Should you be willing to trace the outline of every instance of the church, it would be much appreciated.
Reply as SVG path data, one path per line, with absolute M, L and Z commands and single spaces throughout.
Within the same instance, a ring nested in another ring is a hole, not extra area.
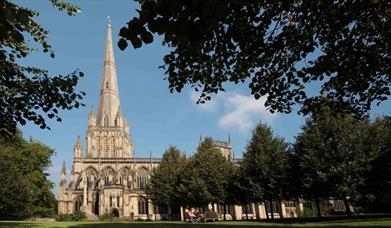
M 92 107 L 88 117 L 88 123 L 85 148 L 79 136 L 74 145 L 74 155 L 69 184 L 67 180 L 67 175 L 64 162 L 61 172 L 61 178 L 58 188 L 58 213 L 67 214 L 82 211 L 90 218 L 98 218 L 98 216 L 110 213 L 118 217 L 134 220 L 144 220 L 153 219 L 157 220 L 170 219 L 171 214 L 175 214 L 177 219 L 184 220 L 184 209 L 158 208 L 146 196 L 145 191 L 151 171 L 161 163 L 161 158 L 135 158 L 134 145 L 131 137 L 127 119 L 123 116 L 121 110 L 112 40 L 111 26 L 109 21 L 107 29 L 103 71 L 100 87 L 99 107 L 96 113 Z M 222 220 L 222 214 L 226 213 L 225 218 L 232 220 L 266 218 L 265 205 L 252 203 L 247 205 L 230 205 L 225 208 L 221 205 L 209 205 L 209 210 L 213 210 Z M 285 201 L 272 204 L 275 218 L 282 217 L 296 217 L 301 215 L 305 206 L 312 207 L 310 202 Z M 230 139 L 226 141 L 215 141 L 216 146 L 226 158 L 235 163 L 239 161 L 234 159 Z M 200 213 L 205 213 L 204 208 L 199 208 Z
M 148 213 L 160 211 L 163 216 L 169 212 L 153 206 L 146 197 L 145 190 L 151 172 L 162 160 L 158 158 L 135 158 L 134 145 L 131 137 L 127 119 L 122 114 L 121 110 L 112 40 L 111 26 L 109 21 L 107 29 L 103 71 L 100 87 L 99 107 L 96 113 L 92 107 L 88 117 L 88 125 L 86 139 L 85 153 L 80 137 L 78 137 L 74 146 L 74 155 L 69 184 L 67 181 L 67 175 L 64 162 L 61 172 L 61 179 L 58 190 L 59 195 L 58 208 L 59 213 L 73 213 L 77 211 L 83 211 L 89 216 L 111 213 L 119 217 L 126 217 L 136 219 L 148 219 Z M 232 157 L 230 143 L 216 141 L 216 146 L 220 148 L 225 155 Z

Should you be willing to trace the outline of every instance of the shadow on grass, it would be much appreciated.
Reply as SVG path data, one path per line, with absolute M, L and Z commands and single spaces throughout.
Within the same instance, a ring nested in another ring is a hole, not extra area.
M 18 221 L 0 221 L 0 228 L 10 227 L 21 228 L 25 228 L 30 227 L 35 228 L 39 227 L 56 228 L 62 228 L 66 227 L 77 228 L 123 228 L 127 227 L 136 228 L 178 228 L 182 227 L 201 228 L 226 228 L 239 227 L 243 228 L 266 227 L 276 228 L 283 227 L 296 228 L 318 227 L 341 228 L 362 227 L 360 228 L 381 227 L 391 227 L 391 218 L 355 218 L 349 219 L 342 220 L 338 219 L 334 219 L 326 221 L 312 221 L 296 219 L 288 220 L 288 219 L 272 221 L 246 221 L 226 222 L 204 223 L 199 223 L 193 224 L 177 222 L 127 222 L 109 223 L 96 221 L 92 222 L 40 222 Z
M 0 224 L 0 228 L 32 228 L 43 227 L 41 223 L 33 222 L 15 221 L 11 221 L 7 222 L 1 221 Z M 54 221 L 50 227 L 53 228 L 63 228 L 64 226 L 57 225 Z M 44 227 L 48 227 L 49 226 L 44 226 Z
M 122 228 L 126 227 L 137 228 L 178 228 L 182 227 L 203 228 L 228 228 L 239 227 L 243 228 L 266 227 L 276 228 L 283 227 L 281 228 L 308 227 L 314 227 L 318 226 L 332 228 L 351 228 L 357 226 L 361 228 L 371 228 L 379 225 L 383 227 L 391 227 L 391 224 L 390 226 L 382 224 L 383 220 L 377 219 L 375 224 L 359 224 L 355 225 L 355 222 L 341 224 L 325 223 L 315 224 L 317 223 L 303 224 L 296 224 L 288 223 L 290 224 L 280 223 L 257 223 L 249 224 L 237 222 L 233 223 L 223 223 L 225 224 L 217 223 L 199 223 L 195 224 L 183 223 L 111 223 L 79 224 L 75 224 L 69 227 L 76 228 L 91 228 L 95 227 L 100 228 Z M 389 224 L 390 220 L 385 219 L 384 222 Z

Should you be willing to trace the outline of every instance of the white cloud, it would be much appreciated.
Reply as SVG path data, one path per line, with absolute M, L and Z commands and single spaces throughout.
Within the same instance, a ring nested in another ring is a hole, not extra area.
M 211 111 L 223 110 L 223 114 L 218 121 L 218 125 L 223 128 L 227 128 L 241 132 L 245 132 L 251 130 L 258 121 L 266 122 L 270 124 L 276 115 L 269 112 L 264 105 L 267 97 L 263 97 L 256 101 L 253 96 L 248 96 L 232 93 L 220 93 L 216 96 L 210 101 L 205 104 L 195 104 L 199 97 L 199 94 L 193 91 L 189 94 L 191 99 L 199 110 L 204 111 L 213 112 Z
M 256 122 L 260 121 L 266 122 L 270 124 L 275 116 L 268 111 L 264 105 L 266 98 L 260 98 L 259 100 L 255 100 L 252 96 L 247 96 L 236 94 L 232 94 L 234 95 L 224 97 L 222 99 L 226 108 L 230 111 L 221 117 L 218 122 L 219 126 L 225 128 L 232 128 L 236 129 L 241 132 L 244 132 L 252 129 Z

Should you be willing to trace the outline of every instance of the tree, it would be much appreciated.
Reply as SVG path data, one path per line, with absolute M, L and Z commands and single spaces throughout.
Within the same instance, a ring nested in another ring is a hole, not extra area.
M 178 191 L 178 195 L 180 200 L 179 202 L 185 207 L 204 207 L 210 203 L 213 197 L 208 190 L 207 184 L 205 180 L 198 175 L 197 171 L 194 170 L 194 167 L 190 161 L 191 160 L 187 160 L 184 172 L 180 175 L 180 179 L 179 184 L 177 189 Z
M 274 137 L 271 128 L 265 124 L 259 123 L 253 131 L 251 139 L 247 145 L 246 148 L 241 165 L 244 171 L 243 175 L 248 177 L 250 180 L 250 191 L 253 198 L 253 202 L 269 201 L 269 205 L 271 210 L 271 215 L 274 219 L 272 203 L 275 200 L 280 200 L 282 189 L 281 187 L 284 176 L 284 158 L 287 145 L 282 138 Z M 265 208 L 267 212 L 267 206 L 265 202 Z
M 0 175 L 5 182 L 0 191 L 1 198 L 0 201 L 0 207 L 2 212 L 1 216 L 30 216 L 28 215 L 44 216 L 53 215 L 55 203 L 55 198 L 51 190 L 54 184 L 48 180 L 46 170 L 51 164 L 50 158 L 53 154 L 53 150 L 41 143 L 31 140 L 27 141 L 23 139 L 19 131 L 11 137 L 13 138 L 3 137 L 0 138 L 0 159 L 3 164 L 0 170 Z
M 293 147 L 291 146 L 290 145 L 284 158 L 284 164 L 283 181 L 281 182 L 282 192 L 282 197 L 287 200 L 295 200 L 299 203 L 303 193 L 301 190 L 302 188 L 301 178 L 298 178 L 302 176 L 302 175 L 299 162 L 300 160 L 298 156 L 295 152 Z
M 370 165 L 370 169 L 365 175 L 365 184 L 359 189 L 360 195 L 358 202 L 367 212 L 391 212 L 391 137 L 391 116 L 386 116 L 384 117 L 378 118 L 372 123 L 370 131 L 370 139 L 366 141 L 369 148 L 368 150 L 373 155 L 373 159 Z
M 367 149 L 369 122 L 366 120 L 356 120 L 350 115 L 341 114 L 334 116 L 328 107 L 324 107 L 318 112 L 313 114 L 303 127 L 303 132 L 296 138 L 295 151 L 299 158 L 299 162 L 301 170 L 303 187 L 307 196 L 315 197 L 317 203 L 318 215 L 321 216 L 319 202 L 319 198 L 332 196 L 337 197 L 343 200 L 346 208 L 347 215 L 351 216 L 349 199 L 356 197 L 358 188 L 365 183 L 365 174 L 369 168 L 374 155 Z
M 21 175 L 18 171 L 13 161 L 9 159 L 8 155 L 6 154 L 4 150 L 0 150 L 0 177 L 1 181 L 0 190 L 0 218 L 19 217 L 23 216 L 28 214 L 28 209 L 26 206 L 29 201 L 29 194 L 27 186 L 27 182 L 26 178 Z
M 258 193 L 257 191 L 253 191 L 253 186 L 252 179 L 246 175 L 246 174 L 241 165 L 239 164 L 238 166 L 234 166 L 234 168 L 232 174 L 229 179 L 228 188 L 228 194 L 226 199 L 226 203 L 228 204 L 232 204 L 247 205 L 255 201 L 252 200 L 256 197 L 252 194 L 255 193 L 253 192 Z M 248 221 L 248 214 L 246 209 L 245 214 L 246 214 L 246 218 Z M 267 217 L 268 219 L 268 213 L 267 215 L 266 213 Z
M 53 183 L 46 178 L 50 174 L 46 173 L 46 169 L 51 166 L 51 157 L 54 152 L 51 148 L 39 142 L 29 139 L 31 140 L 27 141 L 23 147 L 19 147 L 17 150 L 12 153 L 15 156 L 11 156 L 16 163 L 20 165 L 19 170 L 21 174 L 27 177 L 29 181 L 28 189 L 31 195 L 30 208 L 31 214 L 34 215 L 44 216 L 53 215 L 54 212 L 55 200 L 54 194 L 52 193 Z M 30 158 L 26 162 L 26 157 Z
M 171 213 L 176 208 L 181 207 L 179 198 L 178 200 L 179 195 L 177 193 L 176 188 L 179 182 L 179 177 L 184 170 L 184 166 L 186 161 L 185 155 L 174 146 L 170 146 L 163 155 L 162 161 L 158 167 L 154 169 L 152 174 L 150 178 L 150 183 L 147 189 L 147 193 L 150 198 L 155 205 L 160 206 L 166 206 L 171 208 Z M 173 214 L 171 218 L 174 218 Z
M 302 111 L 305 115 L 318 106 L 321 96 L 326 96 L 335 103 L 334 112 L 346 111 L 353 112 L 359 116 L 365 114 L 371 107 L 372 103 L 388 99 L 391 84 L 390 65 L 391 3 L 385 0 L 369 1 L 346 0 L 342 1 L 278 1 L 272 0 L 252 1 L 232 0 L 228 1 L 214 0 L 207 1 L 199 0 L 195 1 L 139 0 L 141 7 L 137 10 L 138 15 L 129 21 L 120 31 L 121 38 L 118 43 L 119 48 L 124 50 L 130 41 L 134 48 L 153 42 L 153 34 L 163 35 L 163 44 L 171 47 L 170 52 L 164 56 L 164 67 L 170 90 L 179 92 L 188 84 L 202 92 L 199 101 L 202 103 L 210 99 L 210 94 L 224 90 L 223 83 L 248 83 L 251 93 L 256 100 L 265 95 L 267 99 L 265 105 L 273 112 L 291 112 L 294 104 L 302 105 Z M 305 88 L 311 85 L 318 86 L 321 81 L 320 93 L 311 96 Z
M 208 192 L 212 195 L 212 199 L 209 203 L 224 203 L 227 195 L 228 178 L 229 178 L 232 172 L 233 166 L 231 162 L 227 158 L 223 156 L 219 149 L 216 146 L 212 138 L 205 138 L 200 144 L 197 149 L 196 153 L 191 159 L 191 164 L 196 172 L 195 174 L 202 178 L 206 183 Z
M 223 156 L 211 138 L 205 138 L 200 144 L 197 149 L 197 151 L 189 160 L 181 178 L 182 182 L 179 187 L 183 199 L 187 206 L 196 206 L 203 207 L 212 202 L 212 205 L 216 203 L 225 204 L 228 193 L 227 194 L 229 178 L 232 173 L 233 167 L 232 163 Z
M 31 66 L 23 66 L 19 64 L 20 60 L 26 57 L 37 49 L 30 47 L 28 40 L 35 40 L 34 44 L 42 47 L 43 52 L 50 53 L 51 58 L 55 57 L 54 51 L 47 41 L 47 36 L 48 32 L 34 20 L 34 16 L 38 16 L 38 12 L 25 8 L 19 6 L 9 1 L 1 1 L 0 4 L 0 134 L 4 134 L 11 135 L 16 132 L 17 124 L 25 125 L 27 121 L 31 121 L 43 129 L 51 129 L 46 125 L 45 118 L 41 115 L 46 114 L 49 119 L 55 118 L 57 121 L 61 121 L 59 114 L 58 109 L 70 109 L 77 108 L 81 105 L 80 101 L 86 93 L 76 91 L 76 85 L 83 73 L 77 70 L 65 76 L 59 75 L 50 77 L 47 70 Z M 60 10 L 65 10 L 70 15 L 74 15 L 78 12 L 78 8 L 70 4 L 60 0 L 50 0 L 54 7 Z

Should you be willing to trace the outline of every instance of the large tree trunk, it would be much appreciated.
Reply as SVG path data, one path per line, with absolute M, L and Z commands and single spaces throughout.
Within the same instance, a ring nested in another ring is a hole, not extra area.
M 274 213 L 273 208 L 272 201 L 269 201 L 269 203 L 271 214 L 271 219 L 274 220 Z
M 224 212 L 223 219 L 225 222 L 226 220 L 226 206 L 227 206 L 224 202 L 223 207 L 224 207 L 224 211 L 223 214 Z
M 278 208 L 280 216 L 280 218 L 284 218 L 284 214 L 282 210 L 282 206 L 280 205 L 282 205 L 282 201 L 280 200 L 276 201 L 278 202 Z
M 352 212 L 351 212 L 349 203 L 346 195 L 344 193 L 343 199 L 346 210 L 347 217 L 352 217 Z
M 267 207 L 268 203 L 269 202 L 265 201 L 264 204 L 265 209 L 266 219 L 269 220 L 268 209 Z
M 320 204 L 319 197 L 315 197 L 317 210 L 318 216 L 320 219 L 322 217 L 321 213 Z
M 248 208 L 246 204 L 245 206 L 246 220 L 248 220 Z

